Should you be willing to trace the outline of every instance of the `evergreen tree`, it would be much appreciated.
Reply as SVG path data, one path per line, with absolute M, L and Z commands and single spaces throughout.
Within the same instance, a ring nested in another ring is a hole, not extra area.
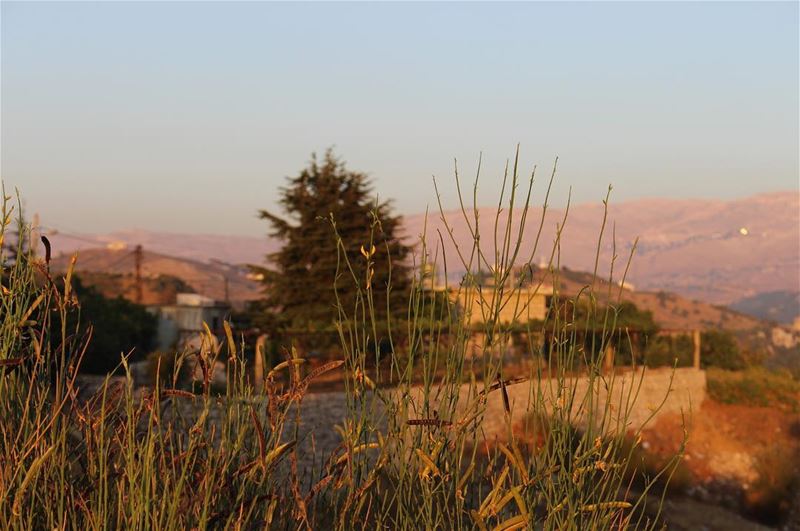
M 349 171 L 341 160 L 329 149 L 321 161 L 313 154 L 309 165 L 295 177 L 287 179 L 288 185 L 281 189 L 280 203 L 286 214 L 285 218 L 264 210 L 258 214 L 271 224 L 271 235 L 284 242 L 280 250 L 267 256 L 267 267 L 252 266 L 253 271 L 263 276 L 264 299 L 253 306 L 261 313 L 257 320 L 272 326 L 313 329 L 329 328 L 337 316 L 337 292 L 342 307 L 352 319 L 359 285 L 363 293 L 368 285 L 373 297 L 376 316 L 383 321 L 387 316 L 387 296 L 392 313 L 405 311 L 410 272 L 406 262 L 410 249 L 398 236 L 402 218 L 392 215 L 389 202 L 376 202 L 369 180 L 364 173 Z M 374 272 L 368 279 L 367 263 L 369 258 Z M 345 253 L 353 269 L 351 274 L 340 249 Z M 336 233 L 341 237 L 342 248 L 338 247 Z

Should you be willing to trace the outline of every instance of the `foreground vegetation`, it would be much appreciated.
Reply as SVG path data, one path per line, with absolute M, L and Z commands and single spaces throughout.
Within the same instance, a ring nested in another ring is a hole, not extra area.
M 485 343 L 479 356 L 465 357 L 470 332 L 463 318 L 425 290 L 428 265 L 443 258 L 423 238 L 408 291 L 403 347 L 393 342 L 392 322 L 379 317 L 392 289 L 388 279 L 383 300 L 373 292 L 375 247 L 383 240 L 380 216 L 372 216 L 368 241 L 360 242 L 357 254 L 342 240 L 335 217 L 329 219 L 337 257 L 336 279 L 330 279 L 337 299 L 335 324 L 343 357 L 306 372 L 297 351 L 286 345 L 285 358 L 256 383 L 248 375 L 252 361 L 229 325 L 221 346 L 208 331 L 198 352 L 180 352 L 171 358 L 172 378 L 157 379 L 155 388 L 134 389 L 124 356 L 120 366 L 127 376 L 121 383 L 108 380 L 89 396 L 77 385 L 78 367 L 94 332 L 68 317 L 81 305 L 72 288 L 71 269 L 62 280 L 51 278 L 47 260 L 33 256 L 21 245 L 3 258 L 0 364 L 0 527 L 4 529 L 184 529 L 193 528 L 348 529 L 365 527 L 387 529 L 578 529 L 659 527 L 658 509 L 645 511 L 647 495 L 662 495 L 680 455 L 651 475 L 638 475 L 632 463 L 639 427 L 633 428 L 633 444 L 624 443 L 627 414 L 637 397 L 635 385 L 612 418 L 609 404 L 597 404 L 593 390 L 614 385 L 614 373 L 603 373 L 601 354 L 617 330 L 614 292 L 596 293 L 590 285 L 579 297 L 591 323 L 602 323 L 601 330 L 583 331 L 590 344 L 575 340 L 579 332 L 556 311 L 546 319 L 547 336 L 530 329 L 528 352 L 545 360 L 524 377 L 506 374 L 502 349 L 512 333 L 495 317 L 517 287 L 507 281 L 511 266 L 534 258 L 518 256 L 522 238 L 537 236 L 512 232 L 514 206 L 526 216 L 531 193 L 519 200 L 516 165 L 506 173 L 493 235 L 481 235 L 465 209 L 476 244 L 455 257 L 465 269 L 492 275 L 491 289 L 482 289 L 479 307 L 465 310 L 485 312 Z M 302 434 L 302 404 L 311 382 L 325 371 L 343 371 L 348 413 L 337 428 L 339 445 L 330 455 L 312 456 L 319 466 L 303 466 L 314 447 Z M 492 393 L 504 397 L 503 438 L 483 432 L 483 412 Z M 530 388 L 525 417 L 508 403 L 506 387 L 525 384 Z M 580 394 L 567 374 L 579 359 L 589 379 L 588 391 Z M 202 376 L 196 390 L 178 386 L 179 376 L 189 365 Z M 224 390 L 213 389 L 213 371 L 219 360 L 228 368 Z M 3 202 L 3 235 L 13 220 L 8 198 Z M 553 387 L 539 385 L 545 372 L 557 382 Z M 343 278 L 355 289 L 339 298 Z M 558 241 L 549 259 L 558 271 Z M 494 238 L 493 250 L 483 242 Z

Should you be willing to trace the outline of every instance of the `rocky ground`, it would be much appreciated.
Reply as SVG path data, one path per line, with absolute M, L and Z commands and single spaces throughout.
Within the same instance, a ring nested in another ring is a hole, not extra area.
M 662 510 L 662 516 L 667 523 L 669 531 L 767 531 L 771 528 L 744 518 L 733 511 L 714 505 L 702 502 L 686 497 L 676 497 L 665 500 Z
M 697 502 L 724 507 L 774 525 L 783 525 L 788 529 L 800 529 L 799 493 L 795 494 L 800 478 L 800 415 L 773 408 L 721 404 L 707 399 L 686 422 L 689 436 L 684 459 L 676 474 L 673 492 L 683 492 Z M 675 454 L 680 445 L 683 420 L 677 415 L 664 415 L 644 433 L 642 446 L 651 456 L 664 457 Z M 786 521 L 790 514 L 796 515 Z

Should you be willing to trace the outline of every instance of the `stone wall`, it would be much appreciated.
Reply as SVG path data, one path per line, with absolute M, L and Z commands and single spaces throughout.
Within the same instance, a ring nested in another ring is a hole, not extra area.
M 625 424 L 626 431 L 636 431 L 647 423 L 653 423 L 660 415 L 682 411 L 688 416 L 692 410 L 697 410 L 706 397 L 706 376 L 704 371 L 691 368 L 679 368 L 674 370 L 667 368 L 618 372 L 612 375 L 599 375 L 592 380 L 591 409 L 589 405 L 589 392 L 590 380 L 586 375 L 562 381 L 561 393 L 557 379 L 544 379 L 531 385 L 524 383 L 507 387 L 513 423 L 521 422 L 530 411 L 542 408 L 550 414 L 554 409 L 566 407 L 570 400 L 567 391 L 575 390 L 570 416 L 579 427 L 585 428 L 589 421 L 589 411 L 594 411 L 594 425 L 599 428 L 604 416 L 604 431 L 617 431 Z M 502 433 L 506 424 L 504 407 L 501 392 L 495 391 L 489 395 L 483 426 L 486 433 Z
M 706 376 L 704 371 L 690 368 L 674 369 L 629 370 L 595 378 L 593 398 L 596 424 L 605 411 L 606 422 L 603 427 L 604 431 L 623 431 L 621 424 L 626 419 L 624 431 L 637 431 L 647 422 L 652 423 L 661 415 L 683 411 L 688 416 L 690 412 L 698 410 L 706 395 Z M 339 443 L 338 436 L 333 429 L 334 425 L 341 424 L 347 413 L 345 397 L 343 392 L 310 393 L 303 400 L 301 433 L 314 432 L 318 449 L 331 449 Z M 545 411 L 552 413 L 554 407 L 561 407 L 568 402 L 563 391 L 559 400 L 557 379 L 544 379 L 533 384 L 527 382 L 507 387 L 511 411 L 512 425 L 521 424 L 539 400 Z M 487 438 L 504 437 L 508 427 L 501 391 L 489 392 L 482 424 L 483 432 Z M 562 382 L 567 389 L 576 389 L 571 417 L 579 427 L 586 428 L 588 419 L 581 401 L 588 395 L 589 377 L 582 376 Z M 458 407 L 463 409 L 475 399 L 469 396 L 469 389 L 467 385 L 461 388 Z M 415 399 L 418 405 L 421 401 L 418 395 Z
M 620 405 L 632 401 L 632 406 L 627 410 L 627 431 L 635 431 L 648 421 L 653 422 L 657 417 L 666 413 L 696 411 L 706 397 L 706 377 L 704 371 L 688 368 L 674 370 L 666 369 L 627 371 L 595 378 L 593 395 L 596 411 L 603 412 L 609 404 L 605 430 L 619 432 L 622 427 L 616 424 L 626 414 Z M 342 424 L 348 414 L 345 394 L 340 391 L 307 394 L 304 398 L 301 407 L 301 424 L 298 428 L 300 454 L 303 468 L 320 470 L 328 456 L 337 449 L 341 441 L 333 426 Z M 520 424 L 534 408 L 535 400 L 540 400 L 544 409 L 549 412 L 568 403 L 558 392 L 558 380 L 544 379 L 533 384 L 527 382 L 507 387 L 511 411 L 512 425 Z M 508 427 L 501 391 L 489 392 L 482 424 L 483 435 L 488 439 L 504 438 Z M 586 426 L 586 415 L 580 415 L 580 402 L 587 394 L 590 378 L 583 376 L 562 382 L 565 388 L 575 389 L 576 402 L 572 409 L 575 424 Z M 176 404 L 182 408 L 181 416 L 192 422 L 199 413 L 200 401 L 181 401 Z M 475 399 L 469 395 L 469 387 L 461 387 L 458 404 L 463 409 Z M 376 413 L 379 424 L 385 424 L 384 411 L 379 400 L 375 400 Z M 212 422 L 219 422 L 221 411 L 215 406 L 211 416 Z M 293 413 L 285 433 L 294 435 Z M 264 407 L 264 397 L 253 401 L 257 408 Z M 408 414 L 412 419 L 422 412 Z M 414 400 L 420 402 L 418 394 Z

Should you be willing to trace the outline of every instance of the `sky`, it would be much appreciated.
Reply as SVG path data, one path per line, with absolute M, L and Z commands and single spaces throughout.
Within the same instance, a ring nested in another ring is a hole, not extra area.
M 0 2 L 0 173 L 7 190 L 20 189 L 28 215 L 38 211 L 44 224 L 65 231 L 99 233 L 130 228 L 177 232 L 260 235 L 269 229 L 256 215 L 259 209 L 276 209 L 279 188 L 306 165 L 312 153 L 331 147 L 354 169 L 368 173 L 380 198 L 391 199 L 397 212 L 411 214 L 436 205 L 432 176 L 437 178 L 445 207 L 455 207 L 454 160 L 467 186 L 473 181 L 479 154 L 484 158 L 478 200 L 483 205 L 495 204 L 504 165 L 520 143 L 521 174 L 525 177 L 538 164 L 534 201 L 539 204 L 555 158 L 559 157 L 553 205 L 562 206 L 570 187 L 576 202 L 600 201 L 611 184 L 613 202 L 648 197 L 725 199 L 798 188 L 798 75 L 798 3 L 309 3 L 66 3 L 21 3 Z

